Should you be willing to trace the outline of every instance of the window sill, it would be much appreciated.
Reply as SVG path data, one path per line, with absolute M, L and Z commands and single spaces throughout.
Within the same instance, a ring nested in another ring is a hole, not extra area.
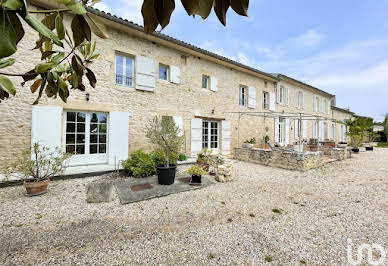
M 131 86 L 127 86 L 118 84 L 114 84 L 114 88 L 120 91 L 125 92 L 133 92 L 135 91 L 135 87 L 133 86 L 129 87 Z

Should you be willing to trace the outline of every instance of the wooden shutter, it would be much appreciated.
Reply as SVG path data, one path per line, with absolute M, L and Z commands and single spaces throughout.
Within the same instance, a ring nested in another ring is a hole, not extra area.
M 211 91 L 218 91 L 218 81 L 216 77 L 212 76 L 210 78 L 210 87 Z
M 270 111 L 275 111 L 275 94 L 274 92 L 270 92 L 269 95 L 269 107 Z
M 170 81 L 171 83 L 180 84 L 181 81 L 180 76 L 180 68 L 176 66 L 171 65 L 170 68 Z
M 184 132 L 183 126 L 183 122 L 182 117 L 174 116 L 173 119 L 174 121 L 176 126 L 178 127 L 180 131 L 179 136 L 183 136 Z
M 257 101 L 256 98 L 256 88 L 250 87 L 248 89 L 248 107 L 253 109 L 256 108 Z
M 32 106 L 31 131 L 31 145 L 38 143 L 42 146 L 46 147 L 53 151 L 57 148 L 62 148 L 62 130 L 63 126 L 62 119 L 62 107 L 50 106 Z
M 275 123 L 275 133 L 274 131 L 275 139 L 275 143 L 280 143 L 279 127 L 279 117 L 275 117 L 274 120 L 275 120 L 274 125 Z
M 202 150 L 202 119 L 192 119 L 191 122 L 191 155 L 192 157 L 196 157 L 198 153 L 200 153 Z
M 109 124 L 108 128 L 109 134 L 109 142 L 108 146 L 109 154 L 109 164 L 114 165 L 119 163 L 119 161 L 126 160 L 128 157 L 129 145 L 129 122 L 130 112 L 110 112 L 109 117 Z
M 229 155 L 231 152 L 231 125 L 230 121 L 222 121 L 222 154 L 225 155 Z
M 154 60 L 143 56 L 136 56 L 136 89 L 140 90 L 149 91 L 154 91 L 155 89 L 155 64 Z
M 287 119 L 285 119 L 285 145 L 289 145 L 290 141 L 289 142 L 290 136 L 290 121 L 287 117 Z

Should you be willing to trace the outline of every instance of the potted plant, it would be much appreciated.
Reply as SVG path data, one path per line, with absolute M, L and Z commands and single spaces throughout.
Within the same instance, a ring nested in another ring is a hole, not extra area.
M 206 148 L 201 151 L 201 152 L 197 154 L 197 164 L 201 166 L 204 170 L 209 171 L 210 163 L 210 158 L 209 158 L 212 152 L 212 151 Z
M 270 149 L 269 140 L 270 140 L 268 135 L 265 135 L 264 138 L 264 149 Z
M 244 141 L 243 145 L 242 146 L 243 148 L 247 148 L 251 149 L 255 146 L 253 145 L 256 144 L 256 139 L 254 138 L 252 138 L 249 140 Z
M 31 148 L 23 152 L 11 166 L 13 172 L 19 173 L 23 175 L 24 185 L 27 196 L 35 196 L 47 193 L 47 188 L 52 177 L 63 174 L 66 167 L 65 161 L 70 158 L 71 154 L 64 153 L 58 148 L 51 150 L 48 147 L 42 146 L 35 142 Z
M 126 172 L 131 176 L 135 177 L 136 178 L 142 178 L 147 177 L 153 175 L 156 171 L 154 162 L 151 155 L 146 153 L 142 150 L 138 150 L 131 153 L 129 158 L 126 160 L 122 161 L 122 166 L 125 172 Z
M 318 151 L 318 139 L 315 138 L 311 138 L 309 142 L 309 145 L 310 151 Z
M 373 130 L 373 119 L 369 118 L 358 117 L 357 119 L 347 121 L 347 125 L 349 129 L 348 135 L 350 136 L 351 142 L 352 150 L 355 154 L 359 152 L 359 148 L 363 141 L 368 130 Z
M 164 185 L 170 185 L 174 183 L 175 179 L 176 169 L 176 165 L 170 163 L 169 157 L 171 153 L 178 154 L 180 150 L 181 146 L 183 142 L 183 136 L 181 136 L 179 127 L 175 123 L 172 117 L 163 116 L 162 118 L 155 116 L 150 122 L 147 127 L 146 136 L 152 144 L 156 146 L 158 149 L 163 151 L 165 155 L 165 161 L 163 165 L 156 166 L 157 170 L 158 180 L 159 184 Z
M 207 173 L 203 168 L 198 165 L 192 165 L 186 172 L 192 176 L 191 183 L 198 184 L 200 184 L 201 183 L 202 175 L 208 174 Z
M 374 147 L 373 148 L 373 143 L 375 142 L 377 138 L 377 134 L 376 133 L 372 131 L 368 131 L 367 134 L 367 140 L 368 142 L 366 146 L 365 145 L 366 151 L 373 151 Z
M 325 147 L 334 148 L 335 146 L 335 142 L 330 140 L 326 140 L 324 145 Z

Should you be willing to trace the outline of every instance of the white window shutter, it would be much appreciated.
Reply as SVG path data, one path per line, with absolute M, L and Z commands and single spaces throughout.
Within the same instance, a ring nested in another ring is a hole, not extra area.
M 282 102 L 280 100 L 280 83 L 277 83 L 276 94 L 276 103 L 280 104 L 278 103 Z
M 275 111 L 275 94 L 274 92 L 270 92 L 269 97 L 269 110 L 271 111 Z
M 218 91 L 218 81 L 216 77 L 212 76 L 210 78 L 210 89 L 213 91 Z
M 324 139 L 324 128 L 323 121 L 319 121 L 319 138 L 322 142 Z
M 317 112 L 317 104 L 316 97 L 317 96 L 313 95 L 313 108 L 314 112 Z
M 230 121 L 222 121 L 221 125 L 222 127 L 222 154 L 225 155 L 229 155 L 231 152 L 231 125 Z
M 299 96 L 299 91 L 297 88 L 295 91 L 295 105 L 298 109 L 300 107 Z
M 303 122 L 303 139 L 307 139 L 307 122 L 305 119 Z
M 39 143 L 39 145 L 46 147 L 53 151 L 57 148 L 62 149 L 62 130 L 63 126 L 62 121 L 62 107 L 50 106 L 32 106 L 31 131 L 31 145 L 34 145 L 35 143 Z
M 274 133 L 275 137 L 275 143 L 280 143 L 279 127 L 279 117 L 275 117 L 275 135 Z
M 290 97 L 289 92 L 290 92 L 289 88 L 286 88 L 286 105 L 289 105 L 289 95 Z
M 200 153 L 202 150 L 202 119 L 192 119 L 191 122 L 191 155 L 192 157 L 196 157 L 198 153 Z
M 183 125 L 183 121 L 182 117 L 174 116 L 173 119 L 175 123 L 175 125 L 179 128 L 180 132 L 179 131 L 179 136 L 183 136 L 184 132 Z
M 119 161 L 126 160 L 128 157 L 128 153 L 129 147 L 128 143 L 129 135 L 129 122 L 130 112 L 110 112 L 109 115 L 109 127 L 108 125 L 109 137 L 108 147 L 109 153 L 109 164 L 114 165 L 119 163 Z
M 289 142 L 290 136 L 290 121 L 287 117 L 287 119 L 285 119 L 285 145 L 289 145 L 290 141 Z
M 328 103 L 328 114 L 331 114 L 331 100 L 329 100 Z
M 323 99 L 321 96 L 319 99 L 320 103 L 319 104 L 319 112 L 321 112 L 322 114 L 323 110 Z
M 180 73 L 180 68 L 176 66 L 171 65 L 170 68 L 170 81 L 171 83 L 180 84 L 181 80 L 180 75 L 181 71 Z
M 317 138 L 316 133 L 316 121 L 312 121 L 313 134 L 313 138 Z
M 298 122 L 298 119 L 295 119 L 294 122 L 294 138 L 297 139 L 299 138 Z
M 303 109 L 306 109 L 306 107 L 305 94 L 306 93 L 302 92 L 302 103 Z
M 155 75 L 155 68 L 156 68 L 154 60 L 143 56 L 136 56 L 136 79 L 135 77 L 136 85 L 136 89 L 140 90 L 149 91 L 154 91 L 155 89 L 155 84 L 156 80 Z
M 252 87 L 249 87 L 248 90 L 248 107 L 250 108 L 254 108 L 252 109 L 256 108 L 257 101 L 256 98 L 256 88 Z

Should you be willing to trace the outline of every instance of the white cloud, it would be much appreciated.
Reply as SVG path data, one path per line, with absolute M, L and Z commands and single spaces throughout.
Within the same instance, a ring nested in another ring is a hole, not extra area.
M 287 41 L 293 44 L 297 47 L 303 48 L 304 47 L 313 47 L 318 45 L 323 41 L 324 37 L 324 35 L 320 33 L 316 30 L 315 29 L 311 29 L 307 31 L 300 35 L 290 39 Z
M 102 11 L 109 13 L 111 13 L 111 10 L 108 5 L 103 2 L 99 2 L 95 4 L 94 3 L 93 7 Z

